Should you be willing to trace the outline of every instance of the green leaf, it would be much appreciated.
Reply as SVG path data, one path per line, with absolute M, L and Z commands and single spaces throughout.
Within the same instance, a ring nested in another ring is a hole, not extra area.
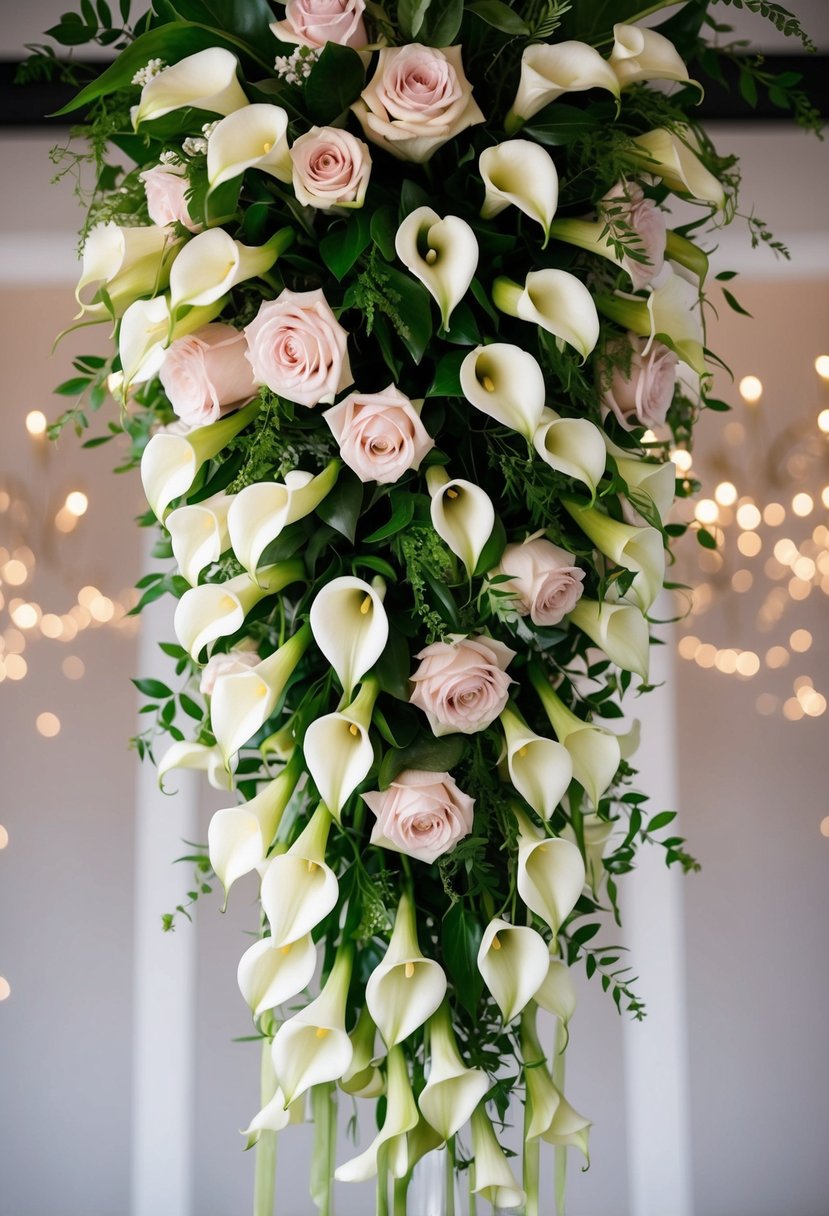
M 414 515 L 415 507 L 415 496 L 405 491 L 397 492 L 393 491 L 389 496 L 392 509 L 390 520 L 364 539 L 366 543 L 375 543 L 386 539 L 403 530 L 411 521 Z
M 399 298 L 398 314 L 394 319 L 395 328 L 415 363 L 420 363 L 433 335 L 433 328 L 430 295 L 420 283 L 395 267 L 384 267 L 384 275 L 391 289 Z
M 425 569 L 422 575 L 429 588 L 433 599 L 437 602 L 438 610 L 443 618 L 452 630 L 456 632 L 462 632 L 461 623 L 457 605 L 452 594 L 444 584 L 431 576 Z
M 199 722 L 204 718 L 204 711 L 198 704 L 185 694 L 179 694 L 179 702 L 183 711 L 190 717 Z
M 650 834 L 657 831 L 671 823 L 676 817 L 677 812 L 669 811 L 657 813 L 649 822 L 646 829 Z
M 477 958 L 483 935 L 483 927 L 472 910 L 459 901 L 451 907 L 443 918 L 441 929 L 441 941 L 444 960 L 448 972 L 453 982 L 456 996 L 463 1007 L 474 1017 L 483 989 L 483 979 L 478 969 Z
M 337 227 L 320 242 L 319 249 L 322 260 L 340 282 L 352 267 L 371 241 L 371 222 L 368 215 L 362 210 L 356 210 L 350 217 L 344 226 Z
M 458 735 L 449 735 L 437 738 L 424 736 L 405 748 L 389 750 L 384 757 L 379 771 L 379 784 L 381 789 L 386 789 L 399 773 L 409 769 L 433 772 L 450 772 L 462 759 L 466 745 L 465 737 Z
M 397 227 L 395 211 L 391 206 L 385 206 L 380 208 L 372 215 L 370 227 L 371 237 L 385 259 L 391 262 L 396 257 L 395 242 Z
M 247 42 L 252 47 L 267 47 L 273 38 L 269 27 L 274 18 L 267 0 L 168 0 L 169 6 L 180 19 L 211 27 L 215 30 L 228 32 Z
M 387 714 L 375 707 L 373 719 L 383 739 L 393 747 L 399 749 L 404 749 L 413 741 L 417 734 L 421 724 L 421 719 L 417 711 L 409 705 L 393 703 Z
M 146 679 L 133 679 L 132 682 L 135 686 L 143 695 L 155 698 L 168 698 L 173 696 L 172 690 L 160 681 L 148 678 Z
M 722 288 L 722 292 L 725 299 L 731 309 L 741 315 L 751 318 L 752 314 L 745 309 L 737 300 L 733 294 L 727 288 Z
M 402 32 L 406 39 L 412 40 L 416 38 L 420 31 L 425 17 L 432 0 L 399 0 L 398 7 L 398 21 Z
M 466 350 L 451 352 L 443 357 L 437 365 L 432 383 L 426 394 L 427 397 L 459 397 L 463 396 L 460 379 L 460 368 L 468 353 Z
M 373 669 L 373 674 L 377 676 L 382 690 L 400 701 L 408 701 L 409 691 L 409 678 L 411 663 L 408 645 L 404 636 L 391 624 L 388 640 L 380 659 Z
M 437 47 L 448 47 L 453 43 L 460 29 L 464 8 L 464 0 L 439 0 L 439 2 L 428 6 L 423 25 L 417 40 L 426 45 Z
M 88 377 L 76 377 L 63 382 L 53 390 L 55 394 L 66 396 L 77 396 L 83 393 L 89 387 L 90 381 Z
M 614 110 L 612 104 L 598 103 L 583 109 L 557 102 L 545 108 L 532 118 L 530 122 L 522 128 L 522 136 L 526 134 L 540 143 L 550 146 L 567 145 L 574 142 L 612 120 Z
M 525 36 L 530 33 L 530 29 L 514 10 L 509 7 L 500 0 L 479 0 L 466 6 L 466 11 L 478 17 L 491 26 L 503 32 L 516 36 Z
M 697 539 L 699 544 L 703 547 L 709 550 L 717 550 L 717 542 L 714 536 L 704 528 L 700 528 L 697 532 Z
M 597 923 L 582 926 L 570 934 L 570 941 L 577 945 L 583 945 L 594 937 L 599 931 L 601 926 Z
M 317 513 L 328 525 L 347 539 L 353 544 L 363 500 L 363 484 L 351 471 L 343 470 L 335 487 L 317 509 Z
M 493 568 L 499 560 L 505 548 L 507 539 L 505 529 L 500 517 L 496 517 L 493 529 L 482 551 L 474 572 L 475 576 L 480 576 Z
M 359 96 L 364 85 L 365 71 L 360 55 L 351 48 L 329 41 L 306 81 L 304 93 L 310 116 L 317 125 L 328 125 L 344 113 Z
M 613 41 L 613 24 L 620 23 L 633 24 L 651 14 L 672 6 L 675 0 L 658 0 L 650 2 L 646 0 L 592 0 L 589 4 L 583 0 L 573 4 L 563 17 L 562 25 L 556 32 L 556 40 L 574 39 L 587 42 L 597 47 Z

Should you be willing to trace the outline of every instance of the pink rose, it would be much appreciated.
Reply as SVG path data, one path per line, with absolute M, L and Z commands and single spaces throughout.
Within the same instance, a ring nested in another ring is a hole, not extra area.
M 301 204 L 325 210 L 338 206 L 347 207 L 362 207 L 371 171 L 371 159 L 367 145 L 345 130 L 330 127 L 314 128 L 296 140 L 290 150 L 293 172 L 293 186 L 296 197 Z
M 422 163 L 428 160 L 435 150 L 467 127 L 484 121 L 484 115 L 472 97 L 472 87 L 464 74 L 461 46 L 454 46 L 442 50 L 411 43 L 403 47 L 381 49 L 375 75 L 353 107 L 367 137 L 401 160 Z
M 324 47 L 328 41 L 360 49 L 367 45 L 368 39 L 362 15 L 365 9 L 365 0 L 287 0 L 285 20 L 271 24 L 271 29 L 280 41 L 315 47 Z
M 424 427 L 414 403 L 391 384 L 384 392 L 373 394 L 353 393 L 323 414 L 340 447 L 341 457 L 363 482 L 375 481 L 384 484 L 396 482 L 408 469 L 417 469 L 426 453 L 434 446 L 434 441 Z
M 248 358 L 257 380 L 282 397 L 311 408 L 321 402 L 333 402 L 337 393 L 353 382 L 347 351 L 347 333 L 338 323 L 321 290 L 299 293 L 285 289 L 275 301 L 263 302 L 255 319 L 243 330 L 248 344 Z
M 257 387 L 246 356 L 245 335 L 224 323 L 212 323 L 188 335 L 176 339 L 166 352 L 159 377 L 176 415 L 189 427 L 202 426 L 215 421 L 241 401 L 255 396 Z
M 474 799 L 459 789 L 451 774 L 413 770 L 407 770 L 398 775 L 386 791 L 367 792 L 361 796 L 378 819 L 371 836 L 371 843 L 385 847 L 430 864 L 440 856 L 452 850 L 459 840 L 472 830 Z
M 144 186 L 149 216 L 153 223 L 159 226 L 165 226 L 175 223 L 181 224 L 192 232 L 199 232 L 200 226 L 191 219 L 187 204 L 186 195 L 190 187 L 183 167 L 164 164 L 159 164 L 139 175 Z
M 632 280 L 634 289 L 638 290 L 650 284 L 660 273 L 664 266 L 667 230 L 664 212 L 650 199 L 646 198 L 640 186 L 633 182 L 619 182 L 606 194 L 599 208 L 602 219 L 616 226 L 616 230 L 626 244 L 630 243 L 637 253 L 641 253 L 648 259 L 645 263 L 628 257 L 624 258 L 624 265 Z M 631 230 L 637 241 L 633 244 L 624 228 Z
M 534 624 L 544 626 L 556 625 L 572 610 L 582 595 L 585 573 L 575 565 L 573 555 L 545 539 L 535 538 L 520 544 L 507 544 L 498 567 L 492 573 L 511 576 L 509 581 L 495 584 L 496 591 L 508 593 L 514 598 L 510 606 L 521 616 L 530 616 Z
M 206 664 L 202 672 L 199 689 L 203 696 L 212 696 L 216 682 L 221 677 L 247 671 L 259 664 L 261 660 L 259 654 L 254 650 L 244 650 L 234 649 L 229 652 L 213 655 Z
M 646 354 L 647 339 L 629 333 L 627 339 L 632 349 L 629 370 L 624 361 L 613 368 L 609 385 L 602 395 L 603 416 L 612 411 L 626 431 L 638 427 L 655 428 L 663 425 L 674 395 L 678 357 L 661 342 L 654 340 Z M 625 353 L 623 338 L 612 353 Z
M 506 705 L 512 680 L 506 673 L 506 668 L 516 653 L 499 641 L 484 636 L 471 638 L 457 638 L 448 643 L 440 642 L 429 645 L 416 656 L 422 662 L 412 678 L 415 687 L 409 701 L 424 711 L 436 736 L 456 732 L 471 734 L 484 729 L 496 719 Z

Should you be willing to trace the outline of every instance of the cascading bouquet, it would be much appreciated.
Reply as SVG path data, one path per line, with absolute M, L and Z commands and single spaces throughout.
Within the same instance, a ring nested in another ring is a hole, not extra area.
M 694 868 L 681 837 L 654 838 L 674 815 L 643 813 L 644 796 L 630 789 L 632 740 L 607 729 L 634 677 L 648 687 L 649 614 L 663 587 L 676 483 L 669 445 L 688 445 L 694 420 L 709 402 L 702 304 L 708 258 L 691 236 L 732 217 L 738 176 L 693 120 L 700 91 L 685 64 L 717 58 L 699 39 L 709 3 L 692 0 L 657 31 L 634 23 L 663 4 L 478 0 L 288 0 L 287 5 L 160 0 L 132 27 L 117 30 L 104 3 L 65 16 L 51 34 L 64 44 L 115 43 L 120 54 L 66 109 L 85 108 L 98 171 L 84 236 L 80 323 L 115 319 L 118 349 L 111 361 L 81 357 L 76 370 L 95 410 L 109 389 L 122 406 L 107 435 L 128 434 L 167 565 L 142 579 L 143 603 L 174 595 L 178 689 L 139 680 L 155 725 L 135 742 L 143 757 L 161 732 L 173 737 L 158 769 L 199 768 L 228 795 L 195 859 L 204 893 L 214 872 L 226 892 L 246 873 L 261 876 L 261 934 L 240 959 L 238 981 L 263 1044 L 262 1103 L 247 1132 L 257 1149 L 256 1214 L 273 1211 L 275 1134 L 310 1111 L 316 1136 L 311 1195 L 329 1213 L 333 1183 L 378 1178 L 377 1212 L 405 1213 L 411 1172 L 422 1156 L 446 1145 L 447 1170 L 496 1207 L 539 1213 L 539 1143 L 587 1150 L 590 1122 L 562 1094 L 563 1054 L 575 998 L 569 968 L 580 959 L 626 1012 L 643 1013 L 617 949 L 593 941 L 640 844 L 661 844 L 668 862 Z M 335 1146 L 337 1091 L 376 1103 L 378 1132 L 354 1157 Z M 498 1139 L 513 1096 L 524 1105 L 523 1182 L 518 1181 Z M 699 218 L 669 230 L 665 203 L 675 196 L 699 206 Z M 124 169 L 105 160 L 113 147 L 135 163 Z M 60 419 L 86 425 L 83 402 Z M 558 1020 L 538 1030 L 539 1009 Z

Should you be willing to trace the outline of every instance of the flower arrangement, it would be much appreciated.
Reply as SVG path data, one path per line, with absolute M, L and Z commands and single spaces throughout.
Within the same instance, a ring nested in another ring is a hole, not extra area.
M 615 947 L 594 942 L 640 847 L 662 847 L 668 863 L 696 868 L 666 811 L 649 817 L 633 782 L 633 739 L 609 729 L 631 684 L 648 690 L 651 611 L 667 580 L 674 497 L 695 487 L 676 479 L 669 446 L 685 446 L 710 399 L 703 309 L 708 269 L 703 234 L 734 217 L 738 175 L 693 119 L 701 89 L 687 65 L 711 73 L 718 54 L 702 40 L 708 0 L 692 0 L 656 29 L 638 22 L 664 5 L 607 4 L 492 0 L 294 0 L 213 6 L 198 0 L 159 0 L 133 25 L 124 0 L 118 30 L 106 4 L 86 4 L 50 32 L 60 43 L 116 45 L 117 59 L 81 89 L 66 111 L 84 108 L 97 174 L 83 234 L 78 323 L 116 322 L 113 359 L 79 361 L 84 398 L 56 423 L 84 427 L 110 391 L 121 412 L 95 444 L 125 433 L 143 482 L 163 566 L 140 580 L 141 606 L 168 593 L 176 600 L 170 656 L 180 685 L 138 680 L 154 724 L 134 742 L 142 759 L 170 736 L 158 773 L 197 767 L 227 796 L 196 856 L 200 895 L 257 872 L 261 896 L 260 938 L 241 955 L 237 979 L 263 1047 L 263 1093 L 246 1132 L 257 1153 L 256 1216 L 273 1211 L 273 1137 L 310 1110 L 317 1131 L 312 1196 L 329 1213 L 333 1183 L 377 1179 L 377 1212 L 405 1213 L 412 1169 L 444 1145 L 449 1166 L 496 1207 L 539 1213 L 539 1144 L 587 1151 L 590 1122 L 562 1093 L 563 1055 L 575 1001 L 570 968 L 581 962 L 623 1011 L 644 1013 Z M 378 1134 L 355 1154 L 335 1147 L 336 1091 L 377 1103 Z M 523 1179 L 516 1176 L 499 1140 L 513 1095 L 524 1105 Z M 674 196 L 697 210 L 669 228 Z M 552 1039 L 536 1023 L 539 1009 L 557 1019 Z M 783 101 L 805 108 L 785 82 L 772 84 Z

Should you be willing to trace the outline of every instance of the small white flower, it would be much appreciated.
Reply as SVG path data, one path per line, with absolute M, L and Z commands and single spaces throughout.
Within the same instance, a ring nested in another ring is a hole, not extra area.
M 166 62 L 159 58 L 154 58 L 149 60 L 146 66 L 136 71 L 131 81 L 132 85 L 143 87 L 151 80 L 165 70 L 167 66 Z

